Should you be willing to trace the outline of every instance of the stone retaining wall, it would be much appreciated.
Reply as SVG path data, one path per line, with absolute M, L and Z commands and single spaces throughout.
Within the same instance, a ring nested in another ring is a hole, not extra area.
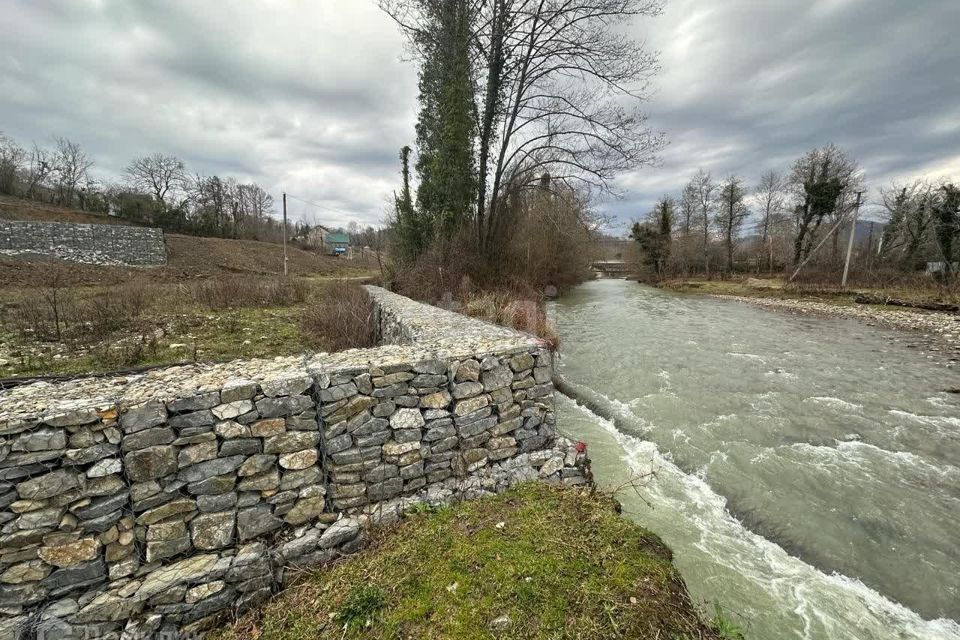
M 135 376 L 31 384 L 0 393 L 0 640 L 40 637 L 147 637 L 158 632 L 199 631 L 222 613 L 237 613 L 266 599 L 291 579 L 290 568 L 320 564 L 357 549 L 369 525 L 394 520 L 414 502 L 440 504 L 502 490 L 515 482 L 537 478 L 575 484 L 583 483 L 584 456 L 554 433 L 551 354 L 530 337 L 370 288 L 377 302 L 382 336 L 405 344 L 302 357 L 166 368 Z
M 166 264 L 166 251 L 162 229 L 119 225 L 20 221 L 0 220 L 0 255 L 50 257 L 87 264 L 141 266 L 161 266 Z

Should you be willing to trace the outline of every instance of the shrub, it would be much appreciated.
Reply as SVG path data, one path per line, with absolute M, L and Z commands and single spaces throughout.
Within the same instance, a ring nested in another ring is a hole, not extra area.
M 365 290 L 358 284 L 346 281 L 336 281 L 322 288 L 315 300 L 304 312 L 301 323 L 301 331 L 309 344 L 331 351 L 337 351 L 351 348 L 370 347 L 376 345 L 376 332 L 374 324 L 375 306 L 373 301 Z
M 203 281 L 194 285 L 191 294 L 194 301 L 212 310 L 219 310 L 232 308 L 269 307 L 285 306 L 302 303 L 306 300 L 310 292 L 310 284 L 303 279 L 274 277 L 268 278 L 253 278 L 246 276 L 229 276 Z
M 509 291 L 494 291 L 466 294 L 461 309 L 464 314 L 531 334 L 540 338 L 548 349 L 555 351 L 559 348 L 559 336 L 553 324 L 547 316 L 544 299 L 527 290 L 527 296 Z

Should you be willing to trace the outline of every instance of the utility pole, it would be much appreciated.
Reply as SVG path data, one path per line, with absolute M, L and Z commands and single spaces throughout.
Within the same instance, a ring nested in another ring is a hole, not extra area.
M 284 277 L 288 275 L 287 239 L 287 196 L 284 191 L 282 199 L 283 207 L 283 271 Z
M 844 270 L 841 284 L 842 288 L 846 288 L 850 263 L 854 241 L 859 209 L 861 204 L 862 190 L 857 193 L 857 198 L 855 206 L 853 219 L 851 227 Z

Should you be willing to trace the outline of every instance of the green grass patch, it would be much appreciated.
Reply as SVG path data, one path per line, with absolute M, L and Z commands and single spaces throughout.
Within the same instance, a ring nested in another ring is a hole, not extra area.
M 610 498 L 531 482 L 497 496 L 430 511 L 412 512 L 397 526 L 372 530 L 370 544 L 354 556 L 312 573 L 262 607 L 214 634 L 218 640 L 300 640 L 304 638 L 424 639 L 537 638 L 659 638 L 665 640 L 721 638 L 699 615 L 671 561 L 671 553 L 655 535 L 616 514 Z

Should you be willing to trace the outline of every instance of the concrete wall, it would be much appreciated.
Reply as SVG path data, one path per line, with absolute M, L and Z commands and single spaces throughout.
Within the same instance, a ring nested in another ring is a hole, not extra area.
M 0 220 L 0 255 L 12 255 L 41 256 L 88 264 L 143 266 L 159 266 L 166 264 L 166 251 L 162 229 L 132 226 Z
M 23 633 L 49 636 L 120 637 L 202 629 L 224 613 L 237 613 L 264 600 L 290 580 L 290 568 L 324 563 L 358 548 L 368 526 L 395 519 L 414 502 L 440 504 L 499 491 L 519 481 L 540 478 L 553 482 L 582 483 L 584 457 L 554 432 L 551 355 L 530 338 L 372 288 L 384 336 L 400 336 L 410 343 L 307 357 L 168 368 L 133 377 L 33 384 L 0 393 L 0 640 L 14 639 Z

